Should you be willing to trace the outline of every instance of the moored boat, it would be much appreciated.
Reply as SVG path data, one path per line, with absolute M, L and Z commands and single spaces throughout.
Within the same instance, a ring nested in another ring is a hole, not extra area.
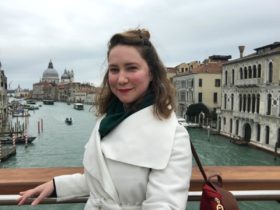
M 54 105 L 54 100 L 43 100 L 43 104 L 48 105 Z
M 28 112 L 24 111 L 15 111 L 12 113 L 12 117 L 29 117 L 30 115 Z
M 29 104 L 36 104 L 36 101 L 34 100 L 26 100 L 26 103 Z
M 0 137 L 0 140 L 1 144 L 13 144 L 13 140 L 12 137 L 8 136 L 6 137 Z M 25 144 L 26 140 L 25 141 L 25 136 L 18 136 L 20 137 L 16 137 L 15 140 L 15 144 Z M 29 136 L 27 140 L 27 144 L 28 142 L 29 144 L 33 142 L 33 141 L 37 138 L 33 136 Z
M 230 142 L 231 142 L 238 145 L 244 145 L 244 146 L 249 144 L 249 141 L 244 140 L 240 139 L 231 139 Z
M 84 109 L 84 105 L 81 103 L 74 103 L 74 104 L 73 108 L 77 110 L 83 110 Z
M 183 118 L 178 118 L 178 123 L 185 127 L 187 127 L 187 123 L 185 119 Z

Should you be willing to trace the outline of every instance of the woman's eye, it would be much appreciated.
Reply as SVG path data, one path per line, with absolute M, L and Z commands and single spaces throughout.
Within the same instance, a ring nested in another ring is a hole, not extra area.
M 118 73 L 119 70 L 116 68 L 110 68 L 109 71 L 111 73 Z
M 130 71 L 134 71 L 137 70 L 137 67 L 135 66 L 130 66 L 126 68 Z

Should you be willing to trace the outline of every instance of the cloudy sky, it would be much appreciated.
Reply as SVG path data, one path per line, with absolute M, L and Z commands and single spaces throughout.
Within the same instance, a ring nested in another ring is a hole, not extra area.
M 136 0 L 6 0 L 0 0 L 0 59 L 11 89 L 15 88 L 19 85 L 23 88 L 32 89 L 32 84 L 39 81 L 50 60 L 52 60 L 54 67 L 61 76 L 65 68 L 69 70 L 73 69 L 75 73 L 75 81 L 82 82 L 90 82 L 98 85 L 106 68 L 106 49 L 109 38 L 115 33 L 134 28 L 147 28 L 151 34 L 151 39 L 157 49 L 160 56 L 166 66 L 173 67 L 181 63 L 196 60 L 202 61 L 212 55 L 232 55 L 233 60 L 239 56 L 238 45 L 245 45 L 245 54 L 253 53 L 255 48 L 280 41 L 280 0 Z

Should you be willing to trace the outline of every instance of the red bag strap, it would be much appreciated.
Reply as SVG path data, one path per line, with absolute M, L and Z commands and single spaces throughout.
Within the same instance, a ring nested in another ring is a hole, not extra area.
M 228 191 L 222 188 L 222 180 L 221 176 L 216 174 L 211 176 L 208 179 L 205 172 L 203 168 L 197 153 L 191 141 L 190 141 L 192 153 L 197 164 L 204 179 L 205 183 L 206 183 L 210 184 L 213 188 L 221 194 L 223 198 L 223 204 L 226 210 L 239 210 L 239 208 L 236 200 L 232 194 Z M 217 179 L 218 185 L 216 185 L 210 180 L 214 177 L 218 178 Z

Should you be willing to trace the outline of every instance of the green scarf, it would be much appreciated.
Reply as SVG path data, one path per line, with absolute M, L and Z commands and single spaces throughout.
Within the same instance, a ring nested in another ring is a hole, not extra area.
M 151 105 L 154 103 L 154 95 L 152 92 L 148 92 L 144 97 L 144 98 L 132 106 L 129 110 L 125 110 L 122 102 L 121 102 L 115 97 L 109 105 L 108 110 L 106 116 L 102 119 L 100 124 L 99 131 L 101 138 L 101 139 L 109 133 L 116 127 L 124 120 L 129 116 L 134 113 Z

